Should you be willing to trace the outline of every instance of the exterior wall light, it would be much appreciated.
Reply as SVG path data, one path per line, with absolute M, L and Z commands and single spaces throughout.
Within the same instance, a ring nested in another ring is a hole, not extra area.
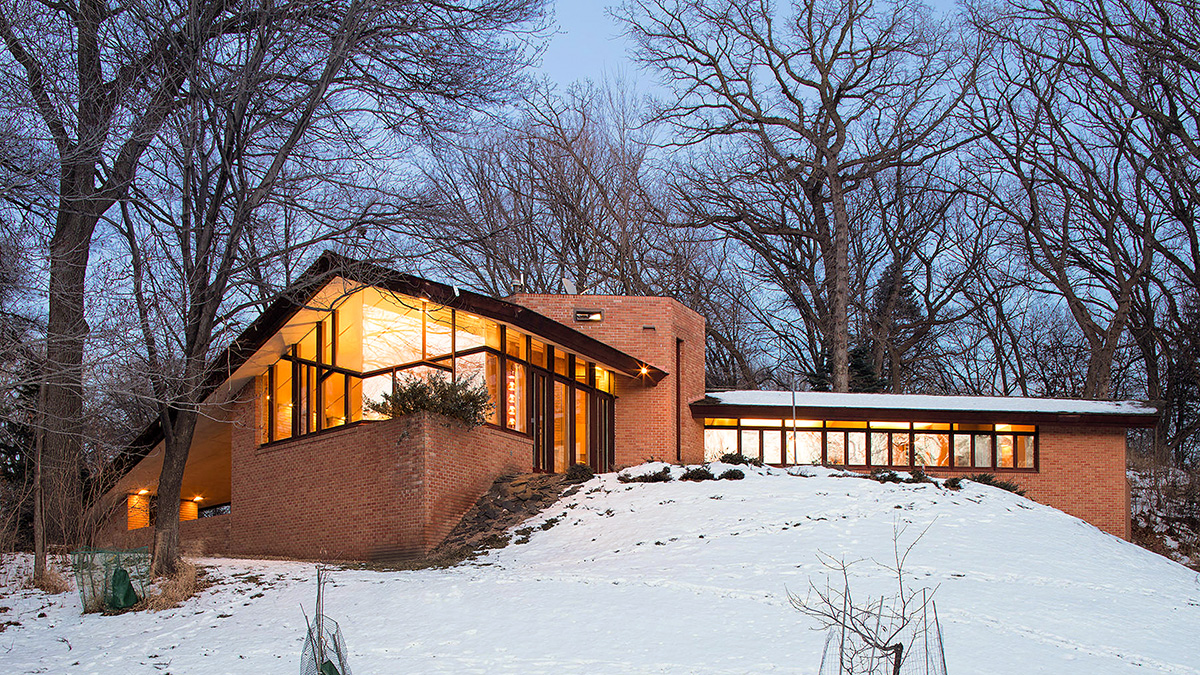
M 150 523 L 150 499 L 148 495 L 149 490 L 143 489 L 135 494 L 131 494 L 127 496 L 127 530 L 133 530 L 147 527 Z

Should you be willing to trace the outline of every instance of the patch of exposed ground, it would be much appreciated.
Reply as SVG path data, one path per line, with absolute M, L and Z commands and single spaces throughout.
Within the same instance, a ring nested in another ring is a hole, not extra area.
M 1194 470 L 1187 471 L 1174 467 L 1151 466 L 1137 468 L 1129 472 L 1131 491 L 1132 542 L 1200 572 L 1200 471 Z
M 560 499 L 574 494 L 579 488 L 579 481 L 573 481 L 560 474 L 530 474 L 500 477 L 496 480 L 488 492 L 469 510 L 451 533 L 430 555 L 430 563 L 437 565 L 450 565 L 472 558 L 489 549 L 502 548 L 510 542 L 508 530 L 548 508 Z

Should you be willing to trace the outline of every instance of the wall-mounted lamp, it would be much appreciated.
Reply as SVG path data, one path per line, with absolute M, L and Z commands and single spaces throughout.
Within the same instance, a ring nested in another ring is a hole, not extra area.
M 645 366 L 641 366 L 639 370 L 640 374 L 644 376 L 649 374 L 649 369 Z

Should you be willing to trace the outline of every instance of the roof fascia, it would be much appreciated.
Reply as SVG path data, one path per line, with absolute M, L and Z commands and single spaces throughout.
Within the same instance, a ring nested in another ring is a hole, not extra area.
M 702 399 L 689 405 L 693 418 L 741 418 L 792 419 L 794 410 L 796 419 L 811 419 L 857 421 L 923 421 L 934 422 L 1036 424 L 1050 424 L 1073 425 L 1085 424 L 1112 427 L 1137 428 L 1151 428 L 1157 425 L 1158 413 L 1149 413 L 1142 415 L 1126 414 L 981 411 L 898 408 L 854 408 L 823 406 L 809 406 L 745 405 L 737 405 L 706 402 Z

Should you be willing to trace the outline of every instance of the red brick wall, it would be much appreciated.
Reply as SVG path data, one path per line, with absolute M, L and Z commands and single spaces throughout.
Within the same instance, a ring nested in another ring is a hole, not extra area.
M 618 468 L 650 460 L 676 461 L 677 433 L 683 461 L 695 464 L 703 460 L 703 421 L 693 419 L 687 404 L 705 396 L 705 321 L 702 317 L 671 298 L 587 295 L 541 295 L 519 294 L 507 299 L 561 322 L 669 373 L 657 386 L 618 375 L 615 393 L 615 460 Z M 575 323 L 573 313 L 577 309 L 603 309 L 603 321 L 594 323 Z M 680 338 L 680 365 L 676 367 L 676 343 Z M 679 383 L 678 416 L 676 404 L 677 378 Z
M 424 482 L 423 499 L 424 527 L 422 537 L 423 553 L 433 549 L 445 538 L 464 515 L 501 475 L 532 471 L 532 440 L 523 436 L 493 428 L 480 428 L 464 434 L 462 428 L 438 416 L 428 414 L 415 420 L 413 426 L 420 429 L 424 436 L 423 444 L 414 444 L 414 452 L 424 454 Z
M 181 549 L 184 554 L 190 556 L 220 555 L 229 552 L 230 520 L 229 514 L 187 521 L 180 521 L 179 528 Z M 150 526 L 132 530 L 125 529 L 124 512 L 108 520 L 96 538 L 96 546 L 104 548 L 128 549 L 152 545 L 154 527 Z
M 1126 475 L 1125 429 L 1090 426 L 1044 426 L 1039 426 L 1038 473 L 997 472 L 997 477 L 1018 483 L 1026 492 L 1026 496 L 1089 522 L 1101 529 L 1126 540 L 1130 539 L 1129 487 Z M 942 477 L 978 473 L 982 470 L 952 471 L 930 467 L 930 473 Z
M 243 405 L 238 416 L 243 423 L 234 425 L 232 445 L 233 461 L 230 553 L 317 559 L 402 559 L 420 556 L 436 546 L 498 475 L 531 469 L 532 443 L 525 437 L 487 427 L 468 430 L 443 417 L 425 413 L 387 421 L 366 423 L 260 447 L 252 423 L 255 405 Z

